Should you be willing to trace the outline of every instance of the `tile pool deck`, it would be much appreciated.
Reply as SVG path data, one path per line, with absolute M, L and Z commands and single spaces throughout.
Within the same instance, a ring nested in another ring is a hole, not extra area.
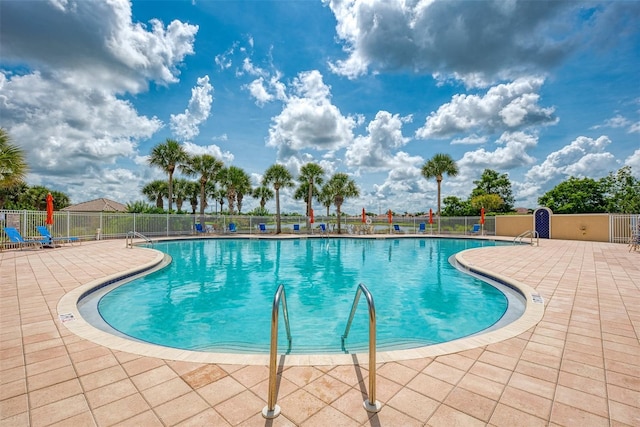
M 544 300 L 544 315 L 537 325 L 504 340 L 443 355 L 377 363 L 377 399 L 383 406 L 378 414 L 367 413 L 362 406 L 368 387 L 368 365 L 345 364 L 289 365 L 285 356 L 278 392 L 281 416 L 267 421 L 260 415 L 267 399 L 268 365 L 235 363 L 201 363 L 146 356 L 97 344 L 73 333 L 59 318 L 58 303 L 64 295 L 85 284 L 153 262 L 156 253 L 141 248 L 125 249 L 123 240 L 90 242 L 51 249 L 0 252 L 0 426 L 103 426 L 120 425 L 143 426 L 181 425 L 202 426 L 452 426 L 456 425 L 535 426 L 639 426 L 640 418 L 640 253 L 629 253 L 626 244 L 542 240 L 539 247 L 526 246 L 490 247 L 464 252 L 464 261 L 498 276 L 509 277 L 534 289 Z

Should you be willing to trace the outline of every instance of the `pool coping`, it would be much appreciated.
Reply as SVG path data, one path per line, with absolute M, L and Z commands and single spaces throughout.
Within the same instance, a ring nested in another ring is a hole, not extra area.
M 113 335 L 97 328 L 84 319 L 78 309 L 78 303 L 83 296 L 118 280 L 147 272 L 161 265 L 165 258 L 165 254 L 152 248 L 136 247 L 135 250 L 148 250 L 157 252 L 156 257 L 150 262 L 132 269 L 94 280 L 78 287 L 64 295 L 59 301 L 57 307 L 58 315 L 67 329 L 80 337 L 109 348 L 145 356 L 171 360 L 200 363 L 257 365 L 269 365 L 269 354 L 223 353 L 184 350 L 135 341 Z M 538 293 L 528 285 L 507 277 L 476 266 L 465 260 L 464 254 L 482 248 L 474 248 L 455 253 L 455 259 L 463 269 L 510 287 L 521 293 L 525 300 L 524 313 L 517 319 L 501 328 L 488 332 L 443 343 L 410 349 L 382 351 L 375 352 L 377 363 L 398 361 L 432 357 L 463 351 L 499 342 L 521 334 L 534 326 L 542 319 L 544 312 L 544 302 Z M 282 366 L 307 366 L 369 364 L 369 353 L 333 354 L 287 355 L 280 353 Z M 411 237 L 427 237 L 420 235 L 391 235 L 386 238 Z M 232 238 L 244 238 L 239 235 Z M 357 236 L 342 236 L 349 238 Z

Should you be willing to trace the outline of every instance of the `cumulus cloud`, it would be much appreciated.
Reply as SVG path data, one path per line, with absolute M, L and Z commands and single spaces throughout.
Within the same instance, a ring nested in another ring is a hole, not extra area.
M 560 1 L 548 2 L 515 1 L 416 1 L 390 2 L 386 0 L 322 0 L 329 6 L 337 21 L 336 30 L 338 36 L 343 42 L 348 58 L 330 63 L 334 72 L 353 78 L 373 70 L 389 70 L 405 68 L 440 76 L 454 76 L 474 84 L 486 84 L 498 78 L 514 78 L 523 74 L 537 73 L 562 61 L 576 46 L 575 40 L 568 35 L 569 29 L 564 24 L 567 14 L 576 9 L 576 3 Z
M 193 41 L 199 27 L 174 20 L 166 26 L 156 18 L 147 25 L 133 22 L 130 2 L 126 0 L 96 1 L 67 0 L 63 2 L 25 2 L 13 1 L 3 3 L 0 19 L 0 37 L 3 41 L 3 60 L 17 63 L 32 62 L 40 68 L 59 74 L 58 79 L 71 78 L 75 84 L 101 88 L 112 91 L 137 93 L 146 89 L 150 79 L 162 84 L 177 82 L 178 66 L 187 55 L 193 54 Z
M 632 172 L 639 180 L 640 178 L 640 149 L 637 149 L 629 157 L 625 159 L 625 166 L 629 166 L 632 168 Z
M 332 151 L 345 147 L 353 140 L 353 129 L 356 121 L 351 117 L 343 116 L 339 109 L 331 102 L 330 88 L 323 82 L 322 75 L 316 70 L 300 73 L 288 88 L 292 92 L 288 97 L 281 113 L 272 119 L 267 145 L 278 149 L 278 160 L 283 160 L 296 155 L 302 150 Z
M 445 138 L 459 133 L 480 131 L 491 132 L 506 130 L 512 131 L 535 125 L 547 125 L 556 123 L 558 119 L 554 116 L 554 107 L 541 107 L 538 103 L 540 99 L 538 92 L 545 80 L 539 77 L 518 78 L 515 82 L 498 85 L 489 89 L 484 96 L 459 94 L 453 96 L 451 102 L 444 104 L 428 116 L 423 127 L 419 128 L 416 132 L 416 137 L 425 139 L 430 138 Z
M 581 136 L 559 150 L 549 154 L 542 163 L 531 168 L 525 176 L 528 181 L 540 183 L 545 183 L 567 178 L 571 176 L 596 178 L 607 175 L 611 171 L 618 170 L 614 155 L 605 150 L 612 143 L 608 137 L 603 135 L 595 139 Z
M 209 80 L 207 75 L 197 79 L 197 85 L 192 90 L 192 94 L 187 108 L 184 113 L 175 115 L 172 114 L 170 118 L 170 126 L 173 133 L 183 140 L 191 140 L 199 134 L 199 125 L 206 121 L 210 114 L 213 98 L 212 93 L 214 89 Z
M 394 151 L 405 145 L 409 142 L 410 138 L 403 136 L 402 131 L 402 124 L 412 119 L 409 117 L 401 117 L 397 114 L 394 115 L 385 111 L 379 111 L 367 127 L 368 135 L 356 137 L 351 145 L 347 148 L 345 158 L 345 164 L 349 167 L 353 167 L 371 171 L 390 168 L 407 160 L 406 158 L 401 158 L 400 153 L 394 156 Z
M 198 145 L 191 142 L 186 142 L 182 144 L 185 150 L 185 151 L 191 155 L 196 155 L 209 154 L 222 161 L 223 163 L 228 164 L 232 163 L 234 159 L 234 155 L 228 151 L 224 151 L 218 146 L 214 144 L 206 146 Z
M 488 151 L 483 148 L 465 153 L 463 157 L 458 162 L 459 168 L 467 168 L 477 170 L 487 168 L 502 170 L 509 170 L 521 166 L 533 164 L 536 160 L 526 152 L 537 146 L 538 137 L 522 132 L 504 132 L 496 142 L 500 146 L 493 151 Z

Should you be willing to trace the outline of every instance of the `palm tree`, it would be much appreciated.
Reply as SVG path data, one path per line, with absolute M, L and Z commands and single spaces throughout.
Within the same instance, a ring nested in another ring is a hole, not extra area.
M 184 201 L 188 199 L 189 195 L 190 186 L 194 182 L 184 179 L 175 179 L 173 184 L 174 188 L 174 192 L 173 194 L 176 200 L 176 208 L 177 212 L 181 212 Z
M 11 139 L 8 133 L 2 128 L 0 128 L 0 210 L 4 207 L 5 199 L 11 188 L 22 183 L 28 171 L 28 167 L 23 150 L 16 145 L 11 143 Z
M 281 233 L 280 204 L 279 193 L 280 187 L 293 187 L 294 185 L 292 176 L 288 170 L 281 164 L 274 164 L 267 169 L 263 177 L 262 184 L 265 186 L 272 185 L 275 191 L 276 205 L 276 219 L 277 225 L 276 230 L 276 234 Z
M 205 226 L 204 212 L 207 205 L 206 188 L 207 182 L 217 179 L 218 175 L 224 166 L 222 162 L 209 154 L 203 154 L 188 158 L 185 164 L 180 164 L 180 170 L 188 176 L 199 176 L 200 188 L 200 223 L 204 229 Z
M 254 189 L 252 195 L 255 199 L 260 199 L 260 206 L 263 213 L 265 209 L 266 202 L 274 197 L 274 192 L 269 188 L 265 186 L 259 186 Z
M 438 201 L 437 205 L 438 227 L 438 232 L 440 232 L 441 204 L 441 184 L 444 174 L 453 177 L 457 175 L 459 171 L 456 162 L 447 154 L 439 153 L 425 163 L 422 168 L 421 173 L 427 179 L 434 178 L 435 176 L 437 183 L 437 193 Z
M 313 197 L 314 192 L 318 193 L 319 191 L 316 185 L 323 185 L 325 170 L 319 165 L 315 163 L 307 163 L 301 167 L 300 172 L 299 181 L 303 184 L 307 183 L 307 189 L 308 193 L 306 198 L 307 210 L 306 208 L 307 222 L 307 227 L 309 230 L 311 226 L 310 221 Z
M 155 202 L 158 209 L 163 209 L 163 198 L 168 196 L 168 187 L 166 182 L 161 180 L 155 180 L 144 186 L 142 190 L 142 194 L 146 196 L 150 202 Z
M 226 191 L 226 195 L 229 207 L 229 212 L 232 216 L 234 212 L 234 203 L 237 202 L 239 215 L 241 213 L 242 201 L 244 194 L 251 191 L 251 185 L 250 178 L 243 169 L 235 166 L 230 166 L 224 169 L 220 174 L 220 182 Z
M 187 181 L 188 185 L 186 190 L 186 194 L 192 209 L 191 214 L 195 215 L 198 204 L 198 199 L 200 192 L 200 186 L 198 182 L 191 181 Z
M 344 173 L 335 173 L 327 183 L 328 193 L 332 195 L 336 208 L 337 215 L 338 233 L 339 235 L 341 232 L 341 206 L 346 198 L 355 197 L 359 197 L 359 190 L 354 180 Z
M 165 172 L 168 174 L 168 211 L 171 212 L 173 199 L 173 175 L 177 166 L 187 160 L 188 155 L 182 146 L 175 140 L 167 138 L 165 142 L 157 145 L 152 149 L 148 162 L 151 165 L 158 166 Z
M 333 193 L 332 195 L 331 190 L 326 183 L 321 189 L 317 197 L 318 201 L 326 208 L 326 216 L 328 217 L 330 214 L 330 207 L 334 200 Z

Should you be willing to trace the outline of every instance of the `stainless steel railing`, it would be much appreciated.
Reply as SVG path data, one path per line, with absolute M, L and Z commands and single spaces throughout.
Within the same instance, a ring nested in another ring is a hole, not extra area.
M 381 408 L 380 402 L 376 401 L 376 318 L 375 307 L 372 295 L 363 283 L 358 286 L 344 334 L 342 336 L 342 348 L 345 352 L 345 342 L 348 336 L 358 303 L 361 294 L 364 294 L 367 301 L 369 314 L 369 391 L 368 400 L 364 401 L 364 408 L 369 412 L 378 412 Z
M 148 243 L 153 244 L 152 240 L 142 234 L 138 232 L 132 231 L 126 232 L 126 236 L 125 247 L 133 248 L 133 241 L 134 237 L 137 237 L 143 239 Z
M 275 294 L 272 307 L 271 326 L 270 354 L 269 377 L 268 404 L 262 409 L 262 414 L 264 418 L 271 419 L 277 417 L 281 412 L 280 408 L 276 403 L 277 361 L 278 318 L 280 301 L 282 300 L 283 313 L 288 342 L 288 351 L 290 351 L 292 340 L 290 330 L 288 312 L 284 285 L 280 283 Z
M 530 239 L 530 245 L 534 245 L 533 240 L 535 237 L 536 241 L 536 246 L 539 246 L 539 233 L 535 230 L 527 230 L 514 238 L 514 244 L 517 243 L 521 243 L 524 238 L 529 237 Z

